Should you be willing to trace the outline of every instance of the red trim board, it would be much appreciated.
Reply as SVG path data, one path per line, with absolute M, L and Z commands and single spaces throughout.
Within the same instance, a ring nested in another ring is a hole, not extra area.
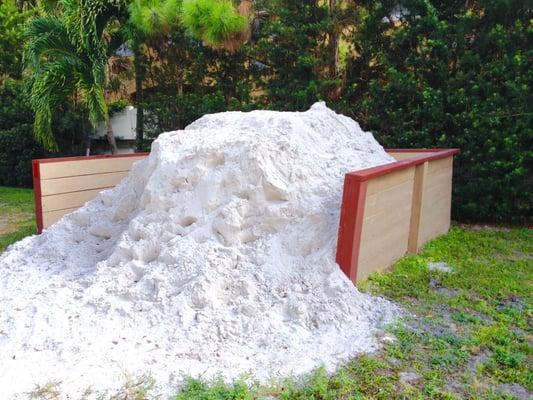
M 33 182 L 34 194 L 35 210 L 37 230 L 38 233 L 41 233 L 43 229 L 42 201 L 41 192 L 40 167 L 40 160 L 32 160 L 32 168 Z
M 357 279 L 358 259 L 361 241 L 361 235 L 368 181 L 377 177 L 424 163 L 428 161 L 449 157 L 459 153 L 460 149 L 385 149 L 390 153 L 408 152 L 413 153 L 432 153 L 430 154 L 403 160 L 346 174 L 341 207 L 336 257 L 336 261 L 347 276 L 355 283 Z

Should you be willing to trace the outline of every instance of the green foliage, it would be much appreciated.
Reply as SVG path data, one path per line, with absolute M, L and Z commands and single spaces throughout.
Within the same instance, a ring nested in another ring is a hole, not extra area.
M 184 24 L 193 35 L 209 45 L 218 46 L 222 41 L 231 39 L 234 34 L 246 30 L 247 26 L 247 21 L 245 17 L 240 15 L 235 8 L 231 0 L 183 0 L 182 9 L 182 17 Z
M 25 96 L 22 94 L 23 90 L 22 84 L 16 81 L 11 80 L 7 80 L 0 87 L 0 185 L 11 186 L 31 186 L 32 182 L 31 165 L 32 158 L 39 158 L 43 156 L 44 152 L 42 148 L 34 139 L 32 133 L 32 122 L 33 118 L 31 110 L 27 106 Z
M 145 35 L 149 36 L 167 31 L 171 27 L 176 26 L 179 22 L 179 16 L 181 4 L 181 0 L 168 0 L 164 1 L 156 0 L 134 0 L 129 4 L 130 21 L 135 28 Z
M 125 110 L 129 104 L 128 100 L 120 99 L 113 102 L 112 102 L 108 105 L 108 109 L 110 116 L 111 116 L 124 110 Z
M 147 137 L 155 138 L 161 132 L 183 128 L 188 124 L 206 113 L 219 112 L 230 110 L 246 110 L 251 108 L 250 94 L 252 89 L 246 62 L 246 54 L 242 52 L 231 54 L 225 51 L 215 50 L 204 46 L 189 35 L 184 27 L 178 27 L 169 35 L 169 39 L 164 41 L 155 39 L 147 41 L 147 46 L 151 54 L 155 54 L 158 63 L 146 63 L 146 74 L 151 77 L 153 89 L 145 90 L 143 104 L 146 111 L 144 125 Z
M 28 97 L 23 82 L 9 79 L 0 84 L 0 185 L 30 187 L 32 182 L 31 159 L 42 158 L 48 155 L 40 144 L 36 141 L 32 131 L 33 119 L 33 113 L 29 105 Z M 79 154 L 79 148 L 84 122 L 79 110 L 73 109 L 69 104 L 61 103 L 58 107 L 59 112 L 53 116 L 51 128 L 53 131 L 60 149 L 60 155 L 68 155 Z
M 238 382 L 228 386 L 221 381 L 215 381 L 209 384 L 195 379 L 189 379 L 186 382 L 180 392 L 175 398 L 175 400 L 252 400 L 255 398 L 246 384 Z
M 58 151 L 57 143 L 52 131 L 52 115 L 61 103 L 77 95 L 88 111 L 89 119 L 94 126 L 107 118 L 107 107 L 104 96 L 105 76 L 107 56 L 103 33 L 103 25 L 107 22 L 101 20 L 102 14 L 91 14 L 93 8 L 102 13 L 95 2 L 89 6 L 82 0 L 63 0 L 65 11 L 60 17 L 48 16 L 37 17 L 28 24 L 27 33 L 26 57 L 32 72 L 30 83 L 30 103 L 35 113 L 34 132 L 37 139 L 47 150 Z M 112 12 L 107 18 L 112 18 Z
M 23 25 L 32 14 L 32 11 L 19 11 L 15 0 L 4 0 L 0 2 L 0 69 L 0 83 L 5 75 L 15 79 L 20 79 L 23 71 L 22 52 L 21 44 L 23 40 L 24 30 Z
M 238 100 L 234 99 L 226 100 L 221 91 L 204 95 L 198 95 L 194 93 L 178 94 L 161 94 L 157 93 L 147 96 L 145 107 L 146 112 L 145 121 L 146 133 L 148 137 L 155 138 L 162 132 L 181 129 L 205 114 L 240 109 Z
M 414 0 L 402 2 L 402 14 L 397 22 L 387 19 L 398 2 L 368 2 L 360 12 L 362 27 L 350 38 L 361 54 L 349 61 L 348 89 L 345 99 L 349 111 L 387 147 L 459 147 L 462 151 L 455 164 L 453 216 L 460 220 L 517 221 L 531 218 L 533 137 L 533 119 L 531 89 L 533 82 L 533 72 L 527 60 L 533 59 L 531 12 L 523 1 L 483 0 L 472 2 L 446 2 Z
M 264 7 L 271 15 L 270 19 L 262 24 L 260 31 L 257 35 L 258 39 L 254 46 L 249 49 L 250 55 L 255 62 L 252 66 L 255 70 L 255 75 L 265 93 L 259 100 L 264 107 L 282 110 L 304 110 L 317 100 L 326 100 L 328 92 L 339 82 L 327 78 L 325 71 L 329 63 L 326 50 L 327 30 L 331 21 L 328 11 L 327 2 L 307 1 L 283 1 L 266 1 L 258 2 L 258 8 Z

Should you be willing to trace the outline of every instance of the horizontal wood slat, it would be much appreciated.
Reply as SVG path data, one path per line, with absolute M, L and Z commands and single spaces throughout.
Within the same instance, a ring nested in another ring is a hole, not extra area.
M 78 209 L 80 207 L 75 207 L 71 208 L 43 213 L 43 224 L 46 228 L 47 227 L 53 224 L 58 221 L 61 217 Z
M 51 162 L 43 163 L 40 166 L 41 180 L 56 178 L 100 174 L 104 173 L 129 171 L 134 162 L 145 158 L 145 156 L 141 156 L 137 157 L 104 158 L 99 159 L 63 161 L 55 163 Z
M 79 176 L 48 179 L 43 183 L 41 192 L 42 196 L 56 195 L 57 194 L 96 189 L 108 188 L 116 185 L 127 175 L 129 171 L 122 171 L 118 172 L 114 172 Z
M 145 158 L 147 153 L 110 156 L 76 157 L 37 160 L 33 160 L 34 189 L 36 205 L 36 217 L 39 232 L 56 222 L 64 215 L 75 210 L 96 197 L 101 191 L 115 186 L 128 175 L 129 171 L 134 163 Z
M 42 197 L 42 208 L 43 212 L 53 211 L 83 206 L 86 202 L 93 199 L 103 190 L 106 188 L 100 188 L 98 189 L 89 190 L 46 196 Z

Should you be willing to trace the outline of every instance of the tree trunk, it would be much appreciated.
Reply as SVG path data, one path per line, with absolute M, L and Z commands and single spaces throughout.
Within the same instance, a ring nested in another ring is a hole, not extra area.
M 112 154 L 116 154 L 118 150 L 111 122 L 109 115 L 108 116 L 107 114 L 106 119 L 107 139 L 111 149 Z
M 142 57 L 140 46 L 136 43 L 134 46 L 134 59 L 135 81 L 136 97 L 135 101 L 136 105 L 136 137 L 135 146 L 137 152 L 141 152 L 144 148 L 144 118 L 143 95 L 144 65 L 143 67 L 141 56 Z
M 337 78 L 340 72 L 339 49 L 339 35 L 336 17 L 337 11 L 337 0 L 329 0 L 329 9 L 330 17 L 332 21 L 332 27 L 329 33 L 329 42 L 331 62 L 329 67 L 330 73 L 330 78 Z

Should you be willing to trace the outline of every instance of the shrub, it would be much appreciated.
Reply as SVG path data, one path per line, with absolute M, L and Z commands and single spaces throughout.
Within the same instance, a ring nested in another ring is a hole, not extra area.
M 32 158 L 38 158 L 44 155 L 43 149 L 37 143 L 34 139 L 32 130 L 33 116 L 31 110 L 27 107 L 22 94 L 23 90 L 21 82 L 10 80 L 6 80 L 0 87 L 0 185 L 5 186 L 20 186 L 31 187 L 32 183 L 31 162 Z
M 488 0 L 469 2 L 445 2 L 413 0 L 403 2 L 400 10 L 396 7 L 397 1 L 371 2 L 361 13 L 363 24 L 352 40 L 360 44 L 361 54 L 350 61 L 348 94 L 344 101 L 353 106 L 348 110 L 387 147 L 459 147 L 463 151 L 456 159 L 454 181 L 453 215 L 456 219 L 470 221 L 523 221 L 531 218 L 532 179 L 531 164 L 533 153 L 531 95 L 533 76 L 530 61 L 533 57 L 531 12 L 522 1 Z
M 41 145 L 36 142 L 33 135 L 33 114 L 28 105 L 24 84 L 20 81 L 7 79 L 0 86 L 0 185 L 13 186 L 31 187 L 32 181 L 31 159 L 40 158 L 51 156 L 66 156 L 83 154 L 81 148 L 83 125 L 88 130 L 88 122 L 83 123 L 83 115 L 71 105 L 62 105 L 59 112 L 54 115 L 52 128 L 61 151 L 52 154 L 45 152 Z

